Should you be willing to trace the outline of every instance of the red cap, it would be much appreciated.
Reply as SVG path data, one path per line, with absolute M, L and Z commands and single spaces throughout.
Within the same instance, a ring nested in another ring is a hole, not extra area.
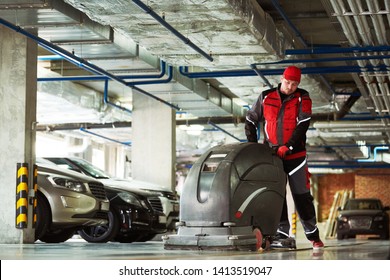
M 301 71 L 298 67 L 294 66 L 290 66 L 286 68 L 283 74 L 284 78 L 288 80 L 293 81 L 300 82 L 301 78 Z

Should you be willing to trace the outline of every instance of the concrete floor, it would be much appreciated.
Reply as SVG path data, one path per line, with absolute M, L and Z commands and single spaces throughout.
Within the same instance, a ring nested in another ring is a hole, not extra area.
M 319 251 L 314 251 L 308 241 L 297 239 L 297 250 L 283 250 L 277 249 L 263 252 L 233 251 L 166 250 L 162 241 L 137 242 L 128 244 L 114 243 L 96 244 L 88 243 L 79 238 L 72 238 L 66 242 L 59 244 L 40 243 L 19 245 L 15 244 L 0 244 L 1 274 L 1 280 L 27 279 L 51 280 L 55 278 L 63 279 L 88 279 L 96 277 L 100 279 L 121 280 L 128 278 L 151 280 L 178 279 L 214 280 L 231 279 L 257 279 L 266 277 L 268 279 L 297 279 L 305 275 L 316 275 L 315 278 L 322 279 L 338 276 L 345 279 L 368 279 L 376 276 L 389 275 L 390 267 L 387 260 L 390 260 L 390 240 L 379 240 L 355 239 L 339 241 L 335 239 L 324 240 L 325 248 Z M 188 271 L 192 274 L 183 274 Z
M 297 250 L 283 250 L 277 249 L 269 251 L 259 252 L 242 251 L 170 250 L 165 249 L 162 241 L 139 242 L 127 244 L 108 242 L 110 243 L 98 244 L 88 243 L 76 236 L 66 242 L 58 244 L 34 243 L 36 244 L 0 244 L 0 259 L 3 260 L 157 260 L 155 259 L 164 260 L 183 259 L 192 260 L 221 260 L 225 259 L 248 260 L 310 260 L 314 259 L 325 260 L 390 260 L 390 240 L 358 239 L 352 239 L 339 241 L 335 239 L 324 240 L 325 248 L 317 252 L 312 249 L 310 243 L 304 239 L 297 239 Z

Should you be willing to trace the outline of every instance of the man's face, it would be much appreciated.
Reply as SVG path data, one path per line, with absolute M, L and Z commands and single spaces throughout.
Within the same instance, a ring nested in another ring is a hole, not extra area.
M 299 82 L 295 81 L 288 80 L 286 79 L 282 76 L 281 79 L 281 87 L 280 89 L 283 94 L 289 95 L 295 92 L 299 84 Z

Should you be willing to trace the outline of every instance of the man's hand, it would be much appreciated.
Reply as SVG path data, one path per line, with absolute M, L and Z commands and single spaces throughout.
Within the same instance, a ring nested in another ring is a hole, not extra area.
M 288 147 L 286 146 L 280 146 L 277 151 L 277 155 L 281 158 L 283 159 L 288 152 L 290 151 Z

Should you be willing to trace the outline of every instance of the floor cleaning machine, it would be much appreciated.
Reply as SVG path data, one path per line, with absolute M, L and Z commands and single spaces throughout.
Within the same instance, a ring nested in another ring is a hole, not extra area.
M 170 250 L 178 249 L 199 250 L 245 250 L 254 251 L 259 249 L 259 242 L 264 249 L 268 237 L 275 235 L 286 193 L 286 176 L 283 170 L 282 162 L 271 148 L 264 144 L 252 143 L 237 143 L 217 146 L 209 150 L 198 159 L 191 168 L 184 184 L 180 200 L 180 218 L 177 224 L 177 233 L 163 236 L 164 248 Z M 260 229 L 254 235 L 254 227 Z

